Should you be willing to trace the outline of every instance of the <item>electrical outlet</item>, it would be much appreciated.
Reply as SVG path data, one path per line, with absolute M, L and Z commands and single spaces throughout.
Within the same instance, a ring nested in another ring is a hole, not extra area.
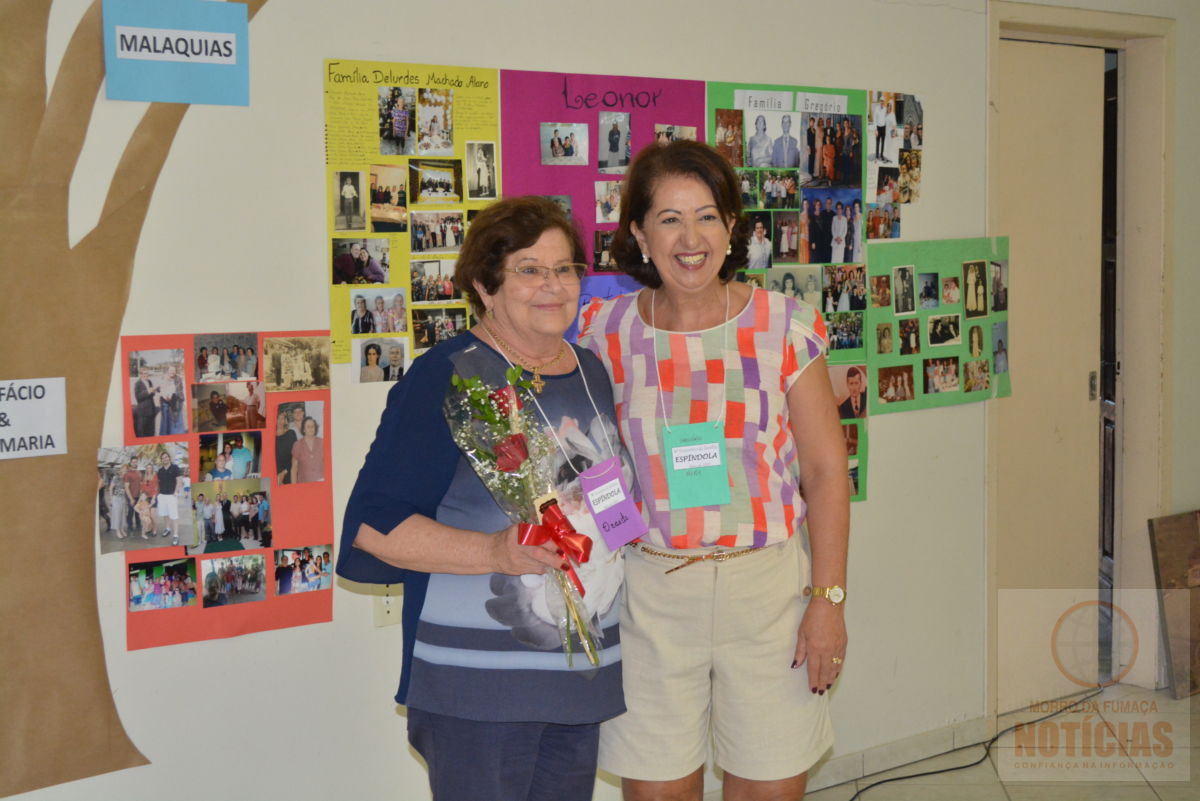
M 385 585 L 374 599 L 373 610 L 374 626 L 381 627 L 401 623 L 401 603 L 400 588 L 389 585 Z

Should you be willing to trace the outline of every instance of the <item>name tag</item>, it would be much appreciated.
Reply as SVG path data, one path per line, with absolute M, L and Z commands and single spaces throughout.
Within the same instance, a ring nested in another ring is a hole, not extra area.
M 729 503 L 731 499 L 728 474 L 725 458 L 725 443 L 722 425 L 705 422 L 672 427 L 671 431 L 663 428 L 663 450 L 671 510 L 705 506 L 714 506 Z
M 612 457 L 582 472 L 579 477 L 582 492 L 597 527 L 610 551 L 615 551 L 646 533 L 647 526 L 636 506 L 630 498 L 623 477 L 619 459 Z

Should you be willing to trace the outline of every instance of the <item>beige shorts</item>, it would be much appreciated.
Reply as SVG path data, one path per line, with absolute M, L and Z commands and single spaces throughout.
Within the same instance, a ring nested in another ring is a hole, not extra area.
M 667 575 L 663 572 L 683 562 L 643 553 L 637 545 L 626 548 L 626 594 L 621 613 L 621 639 L 626 713 L 601 725 L 599 766 L 621 777 L 664 782 L 690 774 L 707 761 L 711 736 L 712 758 L 723 770 L 743 778 L 762 781 L 782 779 L 806 772 L 834 742 L 827 697 L 812 694 L 805 665 L 792 670 L 797 632 L 807 601 L 802 591 L 809 581 L 811 565 L 797 535 L 786 542 L 739 558 L 694 563 Z M 700 554 L 712 548 L 674 551 L 679 554 Z

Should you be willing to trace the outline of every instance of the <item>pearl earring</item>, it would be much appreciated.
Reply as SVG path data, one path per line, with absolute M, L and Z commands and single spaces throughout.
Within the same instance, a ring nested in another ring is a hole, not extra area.
M 727 256 L 732 255 L 732 247 L 731 242 L 727 247 L 726 254 Z
M 641 259 L 644 264 L 648 264 L 650 260 L 648 255 L 644 252 L 643 251 Z

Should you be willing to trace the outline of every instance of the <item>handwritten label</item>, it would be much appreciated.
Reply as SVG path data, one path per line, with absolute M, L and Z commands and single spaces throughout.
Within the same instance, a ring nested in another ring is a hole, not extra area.
M 0 460 L 67 453 L 65 378 L 46 378 L 0 382 Z

